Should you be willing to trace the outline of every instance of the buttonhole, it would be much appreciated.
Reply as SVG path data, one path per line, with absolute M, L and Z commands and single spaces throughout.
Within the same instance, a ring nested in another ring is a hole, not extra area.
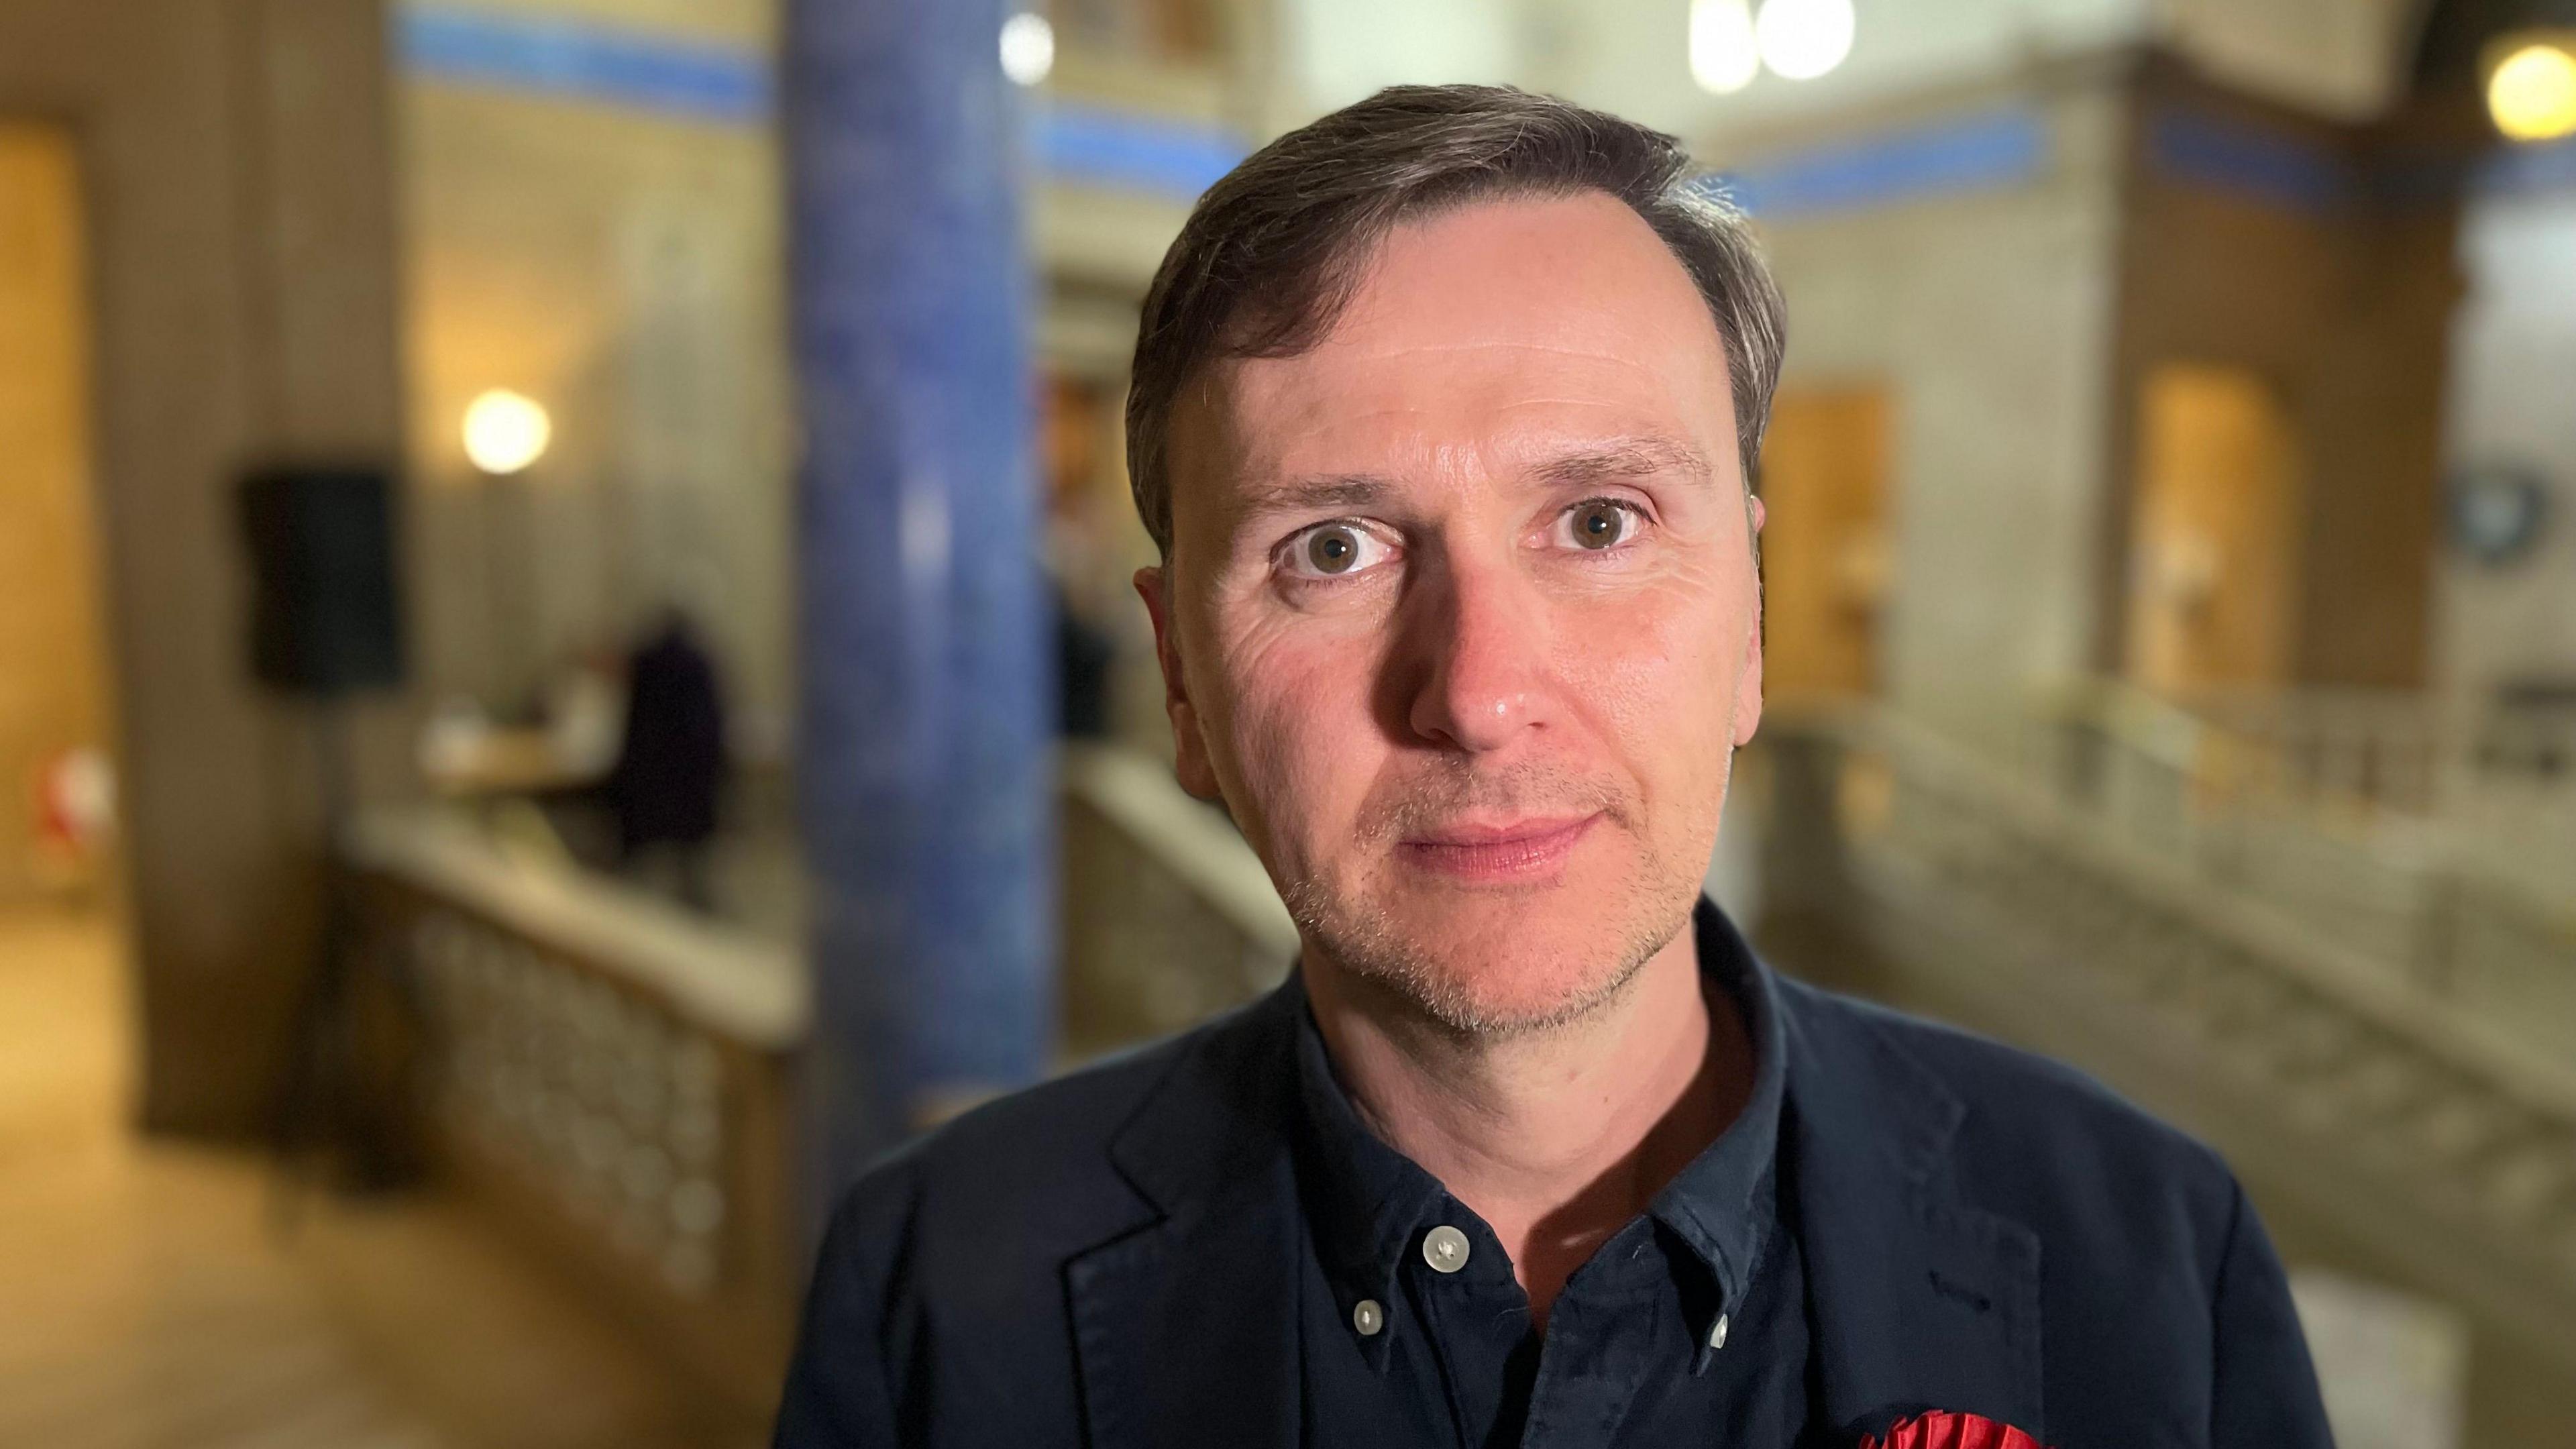
M 1962 1301 L 1981 1314 L 1991 1311 L 1994 1303 L 1988 1295 L 1946 1277 L 1937 1270 L 1929 1270 L 1929 1281 L 1934 1290 L 1942 1295 Z

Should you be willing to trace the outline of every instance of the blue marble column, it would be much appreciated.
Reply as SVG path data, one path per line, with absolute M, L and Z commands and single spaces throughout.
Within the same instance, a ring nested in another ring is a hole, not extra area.
M 805 1099 L 810 1201 L 822 1206 L 874 1156 L 956 1101 L 1032 1080 L 1042 1066 L 1053 1017 L 1051 667 L 1038 550 L 1029 323 L 1031 283 L 1021 232 L 1021 101 L 998 67 L 1001 0 L 789 0 L 783 40 L 784 124 L 791 202 L 792 324 L 807 450 L 800 482 L 800 812 L 814 894 L 815 1031 Z

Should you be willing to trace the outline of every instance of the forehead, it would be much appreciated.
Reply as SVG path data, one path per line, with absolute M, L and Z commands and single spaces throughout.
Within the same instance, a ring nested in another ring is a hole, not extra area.
M 1516 455 L 1599 438 L 1653 433 L 1686 442 L 1731 473 L 1733 425 L 1722 342 L 1700 293 L 1659 236 L 1627 206 L 1603 193 L 1478 203 L 1400 227 L 1378 247 L 1349 303 L 1319 344 L 1292 357 L 1235 360 L 1216 366 L 1175 412 L 1171 454 L 1178 510 L 1188 511 L 1188 494 L 1238 480 L 1312 471 L 1401 469 L 1473 456 L 1487 468 L 1508 467 Z

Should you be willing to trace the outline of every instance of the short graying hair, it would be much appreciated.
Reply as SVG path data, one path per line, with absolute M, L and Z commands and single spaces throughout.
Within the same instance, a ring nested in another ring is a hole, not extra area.
M 1744 479 L 1750 486 L 1785 348 L 1785 308 L 1740 208 L 1694 183 L 1695 169 L 1676 138 L 1601 112 L 1503 86 L 1394 86 L 1280 137 L 1239 164 L 1201 197 L 1158 269 L 1143 305 L 1125 417 L 1131 482 L 1141 520 L 1167 560 L 1172 547 L 1172 502 L 1165 441 L 1180 391 L 1208 364 L 1221 359 L 1292 357 L 1320 342 L 1358 287 L 1370 251 L 1399 223 L 1485 199 L 1603 192 L 1626 204 L 1661 237 L 1703 296 L 1724 346 Z

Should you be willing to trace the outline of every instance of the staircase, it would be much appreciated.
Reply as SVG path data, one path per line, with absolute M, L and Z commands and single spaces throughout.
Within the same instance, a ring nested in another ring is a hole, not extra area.
M 1883 711 L 1766 721 L 1774 822 L 1810 822 L 1782 832 L 1767 873 L 1790 920 L 1823 921 L 1872 962 L 1866 989 L 2080 1065 L 2219 1148 L 2240 1171 L 2292 1259 L 2332 1264 L 2458 1307 L 2472 1326 L 2470 1443 L 2562 1443 L 2576 1419 L 2576 1151 L 2576 931 L 2568 906 L 2480 872 L 2426 823 L 2299 812 L 2259 789 L 2231 789 L 2203 752 L 2142 748 L 2137 733 L 2036 726 L 2018 758 L 1972 751 Z

